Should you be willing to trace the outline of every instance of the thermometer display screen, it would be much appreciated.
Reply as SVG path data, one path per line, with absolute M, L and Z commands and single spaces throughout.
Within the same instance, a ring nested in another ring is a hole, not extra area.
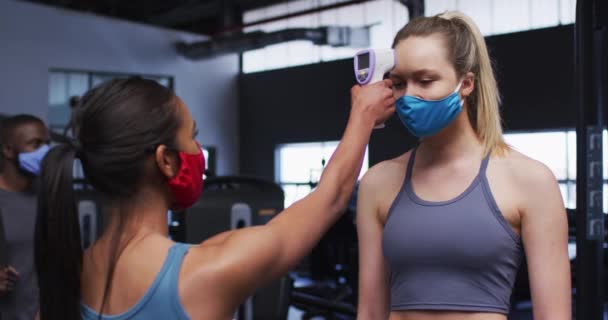
M 366 53 L 358 55 L 358 69 L 365 69 L 369 68 L 370 56 L 369 53 Z

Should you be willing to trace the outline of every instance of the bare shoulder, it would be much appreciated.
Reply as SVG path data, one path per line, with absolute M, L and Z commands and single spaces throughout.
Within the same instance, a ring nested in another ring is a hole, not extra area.
M 180 269 L 178 289 L 181 302 L 187 312 L 194 318 L 200 315 L 210 315 L 214 318 L 220 318 L 224 316 L 232 306 L 233 302 L 226 298 L 233 294 L 225 284 L 230 278 L 230 268 L 226 268 L 229 259 L 225 259 L 231 254 L 224 249 L 223 243 L 204 243 L 190 247 L 188 253 L 184 258 L 181 270 Z
M 553 173 L 546 165 L 519 152 L 511 149 L 503 156 L 493 158 L 492 161 L 496 168 L 496 176 L 502 179 L 500 183 L 507 187 L 509 191 L 507 193 L 512 201 L 514 201 L 522 218 L 527 217 L 531 212 L 535 217 L 546 216 L 553 216 L 552 213 L 563 210 L 563 202 L 557 180 Z
M 407 165 L 411 152 L 409 151 L 395 158 L 383 161 L 375 165 L 367 171 L 362 180 L 359 187 L 358 206 L 358 211 L 367 211 L 378 215 L 377 217 L 381 222 L 385 221 L 390 207 L 400 190 L 404 182 L 406 173 Z
M 183 273 L 188 273 L 196 279 L 201 280 L 206 285 L 212 282 L 218 282 L 218 285 L 231 279 L 236 277 L 235 272 L 246 274 L 250 271 L 240 271 L 244 269 L 240 266 L 243 256 L 249 255 L 252 249 L 256 249 L 258 257 L 271 256 L 273 251 L 271 250 L 265 250 L 267 245 L 271 247 L 275 244 L 266 240 L 275 234 L 274 229 L 265 226 L 253 226 L 236 230 L 227 231 L 216 235 L 204 241 L 198 245 L 191 246 L 184 260 L 183 267 Z
M 557 181 L 553 173 L 546 165 L 539 161 L 531 158 L 514 149 L 509 149 L 504 156 L 493 158 L 492 160 L 503 173 L 509 176 L 516 185 L 524 190 L 532 189 L 540 187 L 549 187 L 555 185 Z
M 204 243 L 190 247 L 188 253 L 184 258 L 182 269 L 182 273 L 185 279 L 191 279 L 186 283 L 194 284 L 202 282 L 213 281 L 221 271 L 220 263 L 222 255 L 221 244 L 208 244 Z
M 384 186 L 390 185 L 396 182 L 402 182 L 405 176 L 407 163 L 409 159 L 411 151 L 408 151 L 400 156 L 380 162 L 369 169 L 363 177 L 361 181 L 360 190 L 362 189 L 367 191 L 374 190 L 384 189 Z

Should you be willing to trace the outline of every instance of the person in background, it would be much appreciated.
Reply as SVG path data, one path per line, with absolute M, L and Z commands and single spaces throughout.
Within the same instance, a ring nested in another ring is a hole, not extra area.
M 2 222 L 4 229 L 7 265 L 0 266 L 0 312 L 3 320 L 32 320 L 38 306 L 38 289 L 34 264 L 34 232 L 37 203 L 37 177 L 40 171 L 40 164 L 49 149 L 49 133 L 43 121 L 36 117 L 29 115 L 15 115 L 4 120 L 0 127 L 0 210 Z

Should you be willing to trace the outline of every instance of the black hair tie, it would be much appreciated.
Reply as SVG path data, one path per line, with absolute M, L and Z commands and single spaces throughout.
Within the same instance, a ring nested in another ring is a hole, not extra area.
M 78 140 L 76 139 L 71 139 L 70 143 L 69 143 L 72 148 L 74 149 L 76 158 L 82 159 L 81 158 L 83 153 L 82 146 Z

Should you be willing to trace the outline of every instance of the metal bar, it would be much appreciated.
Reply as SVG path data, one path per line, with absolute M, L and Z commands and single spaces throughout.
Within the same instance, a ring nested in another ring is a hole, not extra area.
M 179 7 L 177 7 L 161 15 L 150 17 L 146 19 L 147 22 L 166 26 L 174 26 L 199 20 L 203 18 L 207 18 L 215 16 L 219 13 L 222 7 L 220 1 L 197 2 L 191 2 Z
M 369 1 L 370 0 L 355 0 L 318 7 L 311 9 L 300 11 L 293 13 L 270 18 L 256 21 L 248 23 L 236 25 L 231 27 L 220 30 L 212 36 L 217 36 L 226 33 L 234 32 L 239 31 L 245 28 L 258 25 L 287 19 L 300 16 L 311 14 L 338 8 L 357 4 L 362 3 Z
M 329 300 L 318 297 L 313 295 L 295 291 L 291 295 L 291 299 L 292 303 L 315 307 L 332 312 L 336 312 L 348 315 L 356 315 L 356 311 L 355 307 L 349 304 Z
M 576 319 L 587 320 L 603 320 L 603 235 L 602 184 L 601 137 L 602 129 L 601 107 L 598 103 L 599 99 L 599 87 L 598 78 L 596 73 L 598 48 L 594 25 L 594 13 L 598 0 L 578 0 L 576 8 L 575 37 L 575 58 L 576 94 L 578 111 L 577 134 L 577 207 L 576 226 L 577 249 L 576 270 L 576 292 L 575 297 L 576 309 Z
M 557 182 L 560 183 L 564 183 L 568 184 L 572 183 L 576 183 L 576 180 L 574 179 L 558 179 Z M 608 183 L 608 179 L 602 179 L 603 183 Z
M 262 31 L 256 31 L 244 34 L 240 34 L 233 36 L 224 36 L 208 40 L 191 43 L 179 42 L 175 44 L 177 51 L 184 56 L 191 59 L 202 59 L 224 54 L 238 53 L 265 47 L 270 45 L 297 40 L 303 40 L 310 41 L 314 44 L 319 45 L 364 47 L 369 45 L 369 27 L 362 27 L 327 26 L 316 28 L 295 28 L 266 33 Z
M 292 186 L 308 186 L 312 188 L 315 188 L 318 184 L 318 182 L 314 182 L 310 181 L 312 182 L 278 182 L 279 185 Z
M 401 3 L 407 7 L 409 15 L 409 19 L 411 20 L 417 17 L 421 17 L 424 16 L 425 10 L 425 1 L 423 0 L 400 0 Z

